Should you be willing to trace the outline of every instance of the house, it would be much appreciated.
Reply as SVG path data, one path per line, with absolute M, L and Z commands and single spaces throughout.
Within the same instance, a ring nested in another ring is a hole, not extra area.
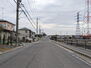
M 12 23 L 8 21 L 4 20 L 0 20 L 0 27 L 2 27 L 4 29 L 11 31 L 15 30 L 14 29 L 15 24 Z
M 15 38 L 15 34 L 14 30 L 15 24 L 12 23 L 8 21 L 4 20 L 0 20 L 0 43 L 3 44 L 9 44 L 9 42 L 12 42 Z
M 22 28 L 20 29 L 19 30 L 19 40 L 22 42 L 30 42 L 34 40 L 35 34 L 34 32 L 27 28 Z

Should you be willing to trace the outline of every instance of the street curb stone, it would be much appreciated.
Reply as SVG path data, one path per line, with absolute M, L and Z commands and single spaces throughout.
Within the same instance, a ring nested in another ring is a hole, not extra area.
M 24 46 L 18 46 L 20 47 L 16 47 L 10 50 L 8 50 L 4 52 L 0 52 L 0 55 L 7 53 L 8 53 L 15 50 L 23 47 Z
M 79 51 L 77 51 L 73 49 L 62 45 L 58 42 L 55 42 L 65 48 L 70 50 L 76 53 L 86 57 L 90 59 L 91 59 L 91 56 L 88 55 Z

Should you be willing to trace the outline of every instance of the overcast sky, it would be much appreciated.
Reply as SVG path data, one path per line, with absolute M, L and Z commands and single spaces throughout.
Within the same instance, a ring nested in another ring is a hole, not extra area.
M 76 14 L 79 10 L 81 12 L 80 15 L 82 21 L 83 14 L 81 13 L 85 12 L 86 8 L 85 10 L 86 6 L 85 8 L 85 3 L 86 5 L 85 0 L 22 0 L 23 5 L 24 4 L 28 11 L 31 15 L 34 21 L 36 22 L 36 20 L 34 20 L 38 17 L 39 18 L 39 22 L 42 29 L 44 31 L 48 34 L 75 34 L 76 32 L 75 33 L 76 29 Z M 2 18 L 6 20 L 11 21 L 13 23 L 15 23 L 15 13 L 16 7 L 15 7 L 16 5 L 13 0 L 0 0 L 0 19 L 2 19 Z M 20 21 L 19 26 L 20 28 L 25 27 L 32 29 L 34 31 L 33 27 L 31 25 L 28 21 L 26 17 L 23 14 L 23 12 L 20 16 Z

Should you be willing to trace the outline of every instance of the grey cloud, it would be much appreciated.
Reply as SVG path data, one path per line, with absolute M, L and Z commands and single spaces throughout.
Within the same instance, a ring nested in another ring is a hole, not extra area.
M 76 18 L 75 15 L 76 17 L 76 12 L 80 11 L 81 10 L 82 12 L 85 7 L 85 0 L 55 0 L 55 3 L 45 5 L 43 8 L 39 9 L 41 7 L 37 8 L 39 7 L 35 5 L 35 1 L 33 0 L 29 0 L 30 4 L 30 7 L 28 4 L 26 0 L 23 0 L 23 2 L 29 12 L 35 21 L 36 17 L 39 17 L 42 22 L 47 24 L 50 23 L 55 23 L 59 25 L 67 25 L 65 26 L 69 25 L 67 26 L 73 25 L 74 25 L 74 23 L 76 22 Z M 6 1 L 8 0 L 2 0 L 2 2 L 0 0 L 0 11 L 1 11 L 3 11 L 1 9 L 1 7 L 4 7 L 5 11 L 5 15 L 4 13 L 5 17 L 5 19 L 9 20 L 10 21 L 15 22 L 15 15 L 14 17 L 16 8 L 10 5 L 11 4 Z M 49 33 L 51 31 L 53 31 L 53 33 L 55 29 L 51 29 L 50 31 L 46 30 L 45 31 Z M 11 0 L 10 1 L 15 7 L 15 3 Z M 0 13 L 0 17 L 2 14 L 2 12 L 1 12 Z M 59 32 L 60 30 L 60 28 L 56 28 L 58 29 Z M 21 27 L 23 24 L 20 24 Z M 25 19 L 24 19 L 22 20 L 27 20 Z M 1 3 L 3 2 L 3 4 Z

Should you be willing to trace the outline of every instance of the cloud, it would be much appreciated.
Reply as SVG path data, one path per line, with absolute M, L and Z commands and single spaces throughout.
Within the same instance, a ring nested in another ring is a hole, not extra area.
M 79 12 L 77 11 L 84 12 L 85 4 L 85 0 L 28 0 L 30 2 L 26 2 L 28 1 L 26 0 L 22 0 L 22 2 L 25 6 L 35 22 L 36 22 L 36 18 L 38 17 L 41 25 L 45 32 L 49 34 L 54 34 L 59 33 L 59 35 L 61 31 L 62 34 L 67 34 L 65 33 L 71 34 L 75 34 L 76 24 L 75 25 L 76 20 L 76 16 L 77 14 L 75 13 Z M 1 9 L 3 6 L 5 10 L 3 11 L 5 12 L 4 15 L 5 19 L 6 19 L 13 22 L 14 24 L 15 22 L 15 13 L 16 9 L 15 4 L 12 0 L 7 1 L 5 0 L 1 1 L 0 2 L 0 11 L 2 11 Z M 23 27 L 27 27 L 33 30 L 34 30 L 31 25 L 27 20 L 25 16 L 24 17 L 23 12 L 21 16 L 23 17 L 20 21 L 20 25 L 18 26 Z M 2 12 L 0 12 L 0 16 L 2 16 Z M 13 5 L 13 6 L 11 5 L 12 3 Z
M 51 4 L 55 4 L 56 0 L 35 0 L 35 5 L 39 7 L 40 8 L 41 7 L 42 8 L 46 6 L 47 5 Z
M 49 34 L 68 34 L 66 33 L 71 34 L 73 34 L 75 31 L 76 26 L 74 25 L 66 26 L 68 25 L 60 25 L 54 24 L 50 23 L 52 24 L 46 24 L 42 23 L 40 24 L 42 29 L 45 29 L 46 33 Z M 69 31 L 70 30 L 72 31 Z
M 60 26 L 56 24 L 41 24 L 43 23 L 40 24 L 43 29 L 52 29 L 55 28 Z

